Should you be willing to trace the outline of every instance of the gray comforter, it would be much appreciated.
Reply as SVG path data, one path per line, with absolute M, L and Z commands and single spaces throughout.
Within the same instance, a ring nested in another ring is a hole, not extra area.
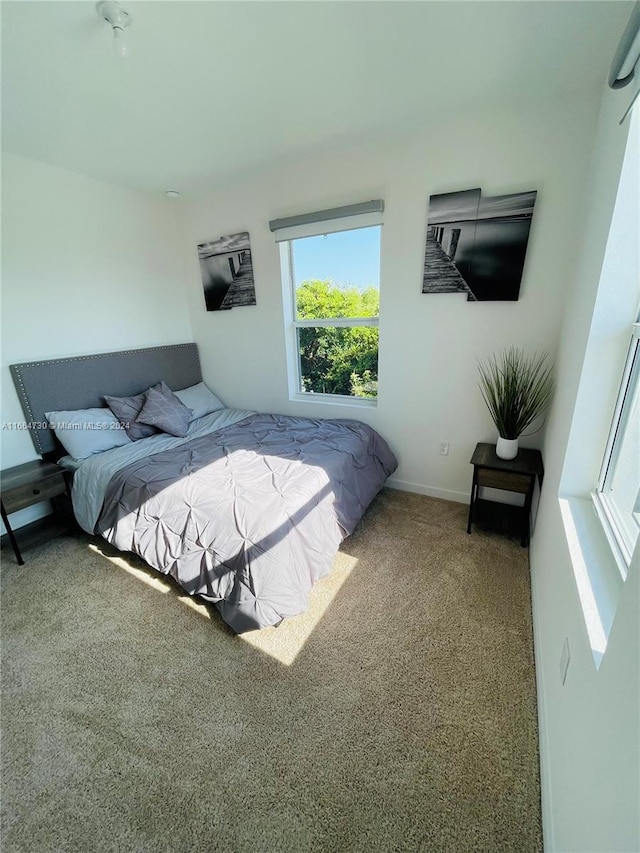
M 116 473 L 109 483 L 96 530 L 119 549 L 136 552 L 155 569 L 173 576 L 185 590 L 214 602 L 227 623 L 237 632 L 268 626 L 305 610 L 312 585 L 329 572 L 341 540 L 351 533 L 374 497 L 398 463 L 384 440 L 366 424 L 351 420 L 322 420 L 261 414 L 255 414 L 212 433 L 135 461 Z

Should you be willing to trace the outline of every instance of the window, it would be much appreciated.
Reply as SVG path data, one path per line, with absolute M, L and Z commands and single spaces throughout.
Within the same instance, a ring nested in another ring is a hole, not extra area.
M 378 389 L 380 239 L 382 202 L 371 202 L 269 223 L 280 245 L 290 398 L 295 399 L 351 403 L 357 405 L 375 405 Z
M 640 532 L 640 322 L 633 324 L 629 350 L 597 490 L 593 496 L 597 511 L 624 579 Z
M 587 221 L 587 232 L 581 255 L 578 281 L 597 275 L 599 280 L 593 304 L 559 490 L 559 503 L 579 598 L 596 669 L 603 660 L 619 605 L 623 599 L 632 553 L 637 557 L 640 550 L 638 492 L 640 488 L 640 356 L 638 340 L 638 312 L 640 304 L 640 114 L 635 114 L 624 140 L 624 131 L 606 129 L 595 161 L 598 165 L 591 191 L 597 207 Z M 604 252 L 600 261 L 602 217 L 612 201 L 605 195 L 604 208 L 599 207 L 600 191 L 615 178 L 615 171 L 605 172 L 617 163 L 622 144 L 625 148 L 615 192 Z M 587 316 L 574 320 L 576 303 L 568 307 L 569 331 L 580 329 Z M 582 295 L 579 284 L 574 299 Z

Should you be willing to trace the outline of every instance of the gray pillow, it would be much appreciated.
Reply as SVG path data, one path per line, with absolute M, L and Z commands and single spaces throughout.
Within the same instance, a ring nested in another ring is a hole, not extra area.
M 179 437 L 186 435 L 191 418 L 192 410 L 184 405 L 168 387 L 163 383 L 162 390 L 152 386 L 146 393 L 144 405 L 137 418 L 138 423 L 152 425 L 169 434 Z
M 197 384 L 174 392 L 181 402 L 193 411 L 192 420 L 199 418 L 218 410 L 225 408 L 224 405 L 216 395 L 202 382 Z
M 46 412 L 46 416 L 51 427 L 69 455 L 78 461 L 93 455 L 130 443 L 130 440 L 113 412 L 106 408 L 92 408 L 83 410 L 61 411 Z
M 105 402 L 124 427 L 129 438 L 134 441 L 151 436 L 160 432 L 153 426 L 137 422 L 137 418 L 145 403 L 146 391 L 137 395 L 128 397 L 120 397 L 104 396 Z M 152 387 L 159 390 L 163 383 L 159 383 Z

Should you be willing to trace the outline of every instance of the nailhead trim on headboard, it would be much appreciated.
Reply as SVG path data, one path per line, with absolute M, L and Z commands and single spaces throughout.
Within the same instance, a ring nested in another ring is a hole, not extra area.
M 15 365 L 13 373 L 19 383 L 18 394 L 24 410 L 26 408 L 26 413 L 28 417 L 27 423 L 33 422 L 35 419 L 26 392 L 19 367 L 28 365 Z M 30 430 L 32 439 L 36 447 L 36 449 L 41 455 L 45 452 L 42 446 L 38 432 Z
M 81 356 L 77 356 L 61 359 L 52 359 L 30 362 L 25 362 L 18 365 L 11 365 L 15 368 L 21 368 L 38 366 L 48 364 L 58 364 L 103 358 L 113 356 L 133 354 L 191 347 L 194 347 L 193 343 L 169 345 L 159 347 L 155 347 L 125 350 Z M 198 364 L 200 364 L 199 358 L 199 354 L 196 349 Z

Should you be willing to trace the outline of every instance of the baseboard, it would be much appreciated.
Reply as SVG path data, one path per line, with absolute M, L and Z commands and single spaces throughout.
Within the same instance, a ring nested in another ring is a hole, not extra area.
M 532 568 L 536 562 L 535 547 L 535 537 L 533 537 L 530 546 L 530 571 L 534 654 L 538 718 L 539 759 L 540 765 L 541 809 L 543 840 L 543 850 L 547 853 L 551 853 L 555 848 L 554 840 L 555 836 L 551 804 L 552 800 L 551 779 L 549 769 L 549 748 L 546 718 L 546 709 L 542 655 L 538 639 L 541 635 L 540 624 L 540 610 L 538 606 L 539 597 L 538 593 L 537 574 Z
M 398 490 L 411 492 L 445 500 L 468 504 L 470 499 L 470 494 L 468 493 L 431 487 L 396 479 L 397 478 L 391 478 L 386 481 L 386 487 Z

